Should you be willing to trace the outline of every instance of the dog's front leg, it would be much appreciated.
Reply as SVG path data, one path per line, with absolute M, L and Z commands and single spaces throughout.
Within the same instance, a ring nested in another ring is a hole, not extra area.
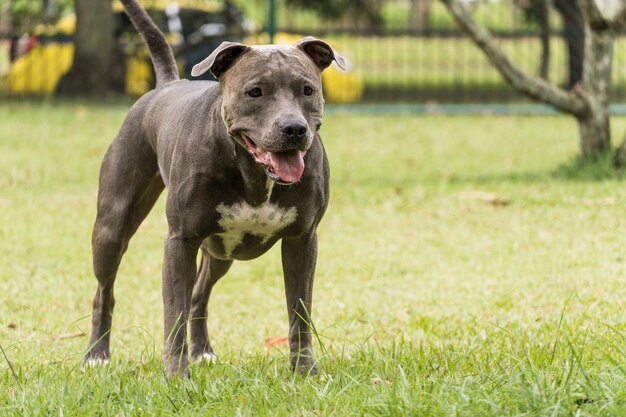
M 170 237 L 166 238 L 164 254 L 162 291 L 164 307 L 164 335 L 165 339 L 163 356 L 168 376 L 189 376 L 188 363 L 187 332 L 186 325 L 190 309 L 192 291 L 196 275 L 196 258 L 201 240 L 195 239 L 189 240 Z
M 282 238 L 282 260 L 289 321 L 289 334 L 290 358 L 292 366 L 303 375 L 313 375 L 317 374 L 312 348 L 312 340 L 310 318 L 312 303 L 312 292 L 317 254 L 317 235 L 315 231 L 298 238 Z

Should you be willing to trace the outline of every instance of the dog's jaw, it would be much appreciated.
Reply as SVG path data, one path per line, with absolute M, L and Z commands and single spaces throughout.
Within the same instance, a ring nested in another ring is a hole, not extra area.
M 252 156 L 256 162 L 264 167 L 268 177 L 275 182 L 284 185 L 289 185 L 298 182 L 301 178 L 304 171 L 304 158 L 306 151 L 291 149 L 280 152 L 271 152 L 258 145 L 245 134 L 241 134 L 242 141 L 246 149 Z

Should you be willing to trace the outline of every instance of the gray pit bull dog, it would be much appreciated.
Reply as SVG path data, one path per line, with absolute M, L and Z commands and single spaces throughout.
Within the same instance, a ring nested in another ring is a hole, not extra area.
M 193 68 L 193 76 L 210 70 L 220 82 L 179 80 L 172 52 L 163 36 L 136 0 L 123 0 L 126 11 L 148 46 L 157 76 L 157 87 L 135 103 L 106 154 L 100 171 L 97 216 L 92 236 L 93 265 L 98 287 L 93 303 L 92 333 L 84 361 L 89 364 L 107 362 L 110 356 L 109 343 L 114 301 L 113 288 L 119 264 L 131 238 L 162 192 L 167 187 L 166 215 L 169 227 L 165 242 L 162 289 L 164 308 L 164 360 L 168 375 L 188 375 L 187 321 L 189 322 L 192 360 L 213 359 L 215 355 L 209 341 L 206 322 L 208 300 L 213 286 L 228 270 L 234 260 L 247 260 L 258 257 L 280 240 L 289 320 L 290 359 L 293 366 L 303 374 L 316 372 L 312 351 L 312 336 L 307 322 L 311 310 L 312 290 L 317 251 L 316 229 L 327 207 L 329 195 L 329 170 L 327 158 L 318 131 L 321 125 L 323 104 L 321 72 L 334 61 L 345 70 L 344 60 L 322 41 L 309 37 L 289 46 L 247 46 L 237 43 L 225 42 L 207 58 Z M 200 266 L 195 265 L 198 250 L 202 254 Z

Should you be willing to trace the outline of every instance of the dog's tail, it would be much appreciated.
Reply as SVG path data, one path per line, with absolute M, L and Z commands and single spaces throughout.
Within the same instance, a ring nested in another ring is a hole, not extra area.
M 142 6 L 135 0 L 121 0 L 127 14 L 133 24 L 144 40 L 148 48 L 154 67 L 156 75 L 156 83 L 157 87 L 167 82 L 179 79 L 178 72 L 172 49 L 167 42 L 163 34 L 158 28 Z

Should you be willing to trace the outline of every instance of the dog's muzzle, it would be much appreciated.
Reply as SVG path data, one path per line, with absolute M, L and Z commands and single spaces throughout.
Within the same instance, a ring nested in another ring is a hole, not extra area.
M 299 181 L 304 171 L 304 157 L 307 152 L 295 149 L 278 152 L 271 152 L 266 150 L 259 146 L 247 136 L 244 134 L 240 134 L 243 141 L 248 152 L 252 155 L 256 162 L 265 167 L 266 173 L 271 180 L 283 184 L 291 184 Z

